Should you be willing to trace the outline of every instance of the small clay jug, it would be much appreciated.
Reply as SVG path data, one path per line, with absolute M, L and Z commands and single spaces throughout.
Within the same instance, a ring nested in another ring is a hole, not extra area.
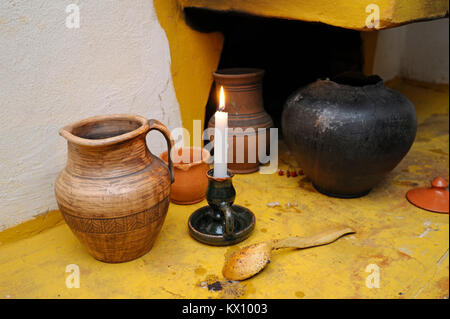
M 91 117 L 60 129 L 60 134 L 68 141 L 68 157 L 66 166 L 58 176 L 55 186 L 55 193 L 59 208 L 68 226 L 93 257 L 101 261 L 112 263 L 125 262 L 141 256 L 149 251 L 161 229 L 167 213 L 169 203 L 171 184 L 173 180 L 173 169 L 170 157 L 168 168 L 164 162 L 149 151 L 146 144 L 146 134 L 152 130 L 158 130 L 164 135 L 170 152 L 173 142 L 169 130 L 157 120 L 148 120 L 138 115 L 121 114 Z
M 209 165 L 210 153 L 205 149 L 198 147 L 181 147 L 183 148 L 174 149 L 172 158 L 173 160 L 175 182 L 172 184 L 171 191 L 171 201 L 176 204 L 187 205 L 197 203 L 203 200 L 205 197 L 208 185 L 208 179 L 206 174 L 209 169 Z M 164 162 L 168 163 L 168 150 L 159 155 Z
M 223 85 L 225 96 L 225 107 L 224 111 L 228 113 L 228 128 L 241 128 L 242 132 L 233 132 L 230 130 L 228 136 L 228 143 L 229 147 L 228 154 L 233 154 L 233 158 L 228 161 L 228 169 L 235 173 L 242 174 L 258 171 L 260 163 L 258 160 L 258 140 L 265 141 L 266 153 L 268 153 L 270 148 L 270 142 L 269 129 L 274 126 L 271 118 L 264 109 L 262 90 L 262 81 L 264 74 L 264 70 L 249 68 L 232 68 L 218 70 L 213 73 L 217 90 Z M 208 123 L 208 128 L 215 128 L 215 117 L 213 114 Z M 258 139 L 258 134 L 264 134 L 265 136 Z M 244 154 L 236 154 L 239 152 L 244 152 Z M 211 139 L 213 141 L 213 133 Z

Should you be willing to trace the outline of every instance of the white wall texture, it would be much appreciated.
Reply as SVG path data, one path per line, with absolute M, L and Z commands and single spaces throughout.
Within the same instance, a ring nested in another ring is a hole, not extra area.
M 379 75 L 385 80 L 389 80 L 397 76 L 415 80 L 433 83 L 449 83 L 449 18 L 410 24 L 396 28 L 379 31 L 374 63 L 374 73 Z
M 54 192 L 54 181 L 66 162 L 66 141 L 57 134 L 62 126 L 90 116 L 111 113 L 132 113 L 160 120 L 171 129 L 181 126 L 181 118 L 170 74 L 170 53 L 167 38 L 159 23 L 151 0 L 104 1 L 80 0 L 1 0 L 0 5 L 0 231 L 29 219 L 38 214 L 57 208 Z M 70 29 L 66 27 L 66 6 L 73 3 L 80 6 L 80 29 Z M 149 147 L 156 156 L 166 147 L 162 136 L 152 132 L 149 136 Z

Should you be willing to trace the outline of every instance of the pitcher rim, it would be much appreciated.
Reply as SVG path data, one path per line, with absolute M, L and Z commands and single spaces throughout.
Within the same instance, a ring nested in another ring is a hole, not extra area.
M 150 131 L 150 126 L 147 119 L 141 116 L 133 114 L 108 114 L 106 115 L 100 115 L 89 117 L 65 126 L 59 130 L 59 134 L 69 142 L 79 145 L 88 146 L 106 146 L 129 140 Z M 92 122 L 97 122 L 107 120 L 113 120 L 116 119 L 120 119 L 134 121 L 141 124 L 139 127 L 129 132 L 107 138 L 99 139 L 93 139 L 85 138 L 75 135 L 72 133 L 74 129 Z

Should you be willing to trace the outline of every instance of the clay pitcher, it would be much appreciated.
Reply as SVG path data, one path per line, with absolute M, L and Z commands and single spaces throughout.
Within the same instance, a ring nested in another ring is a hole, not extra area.
M 55 186 L 55 193 L 59 208 L 68 226 L 93 257 L 101 261 L 113 263 L 124 262 L 140 257 L 149 251 L 161 229 L 168 209 L 173 172 L 172 162 L 169 157 L 169 167 L 149 151 L 146 144 L 146 134 L 152 130 L 158 130 L 163 134 L 167 142 L 170 153 L 173 143 L 169 130 L 157 120 L 149 120 L 137 115 L 120 114 L 91 117 L 60 129 L 60 134 L 68 141 L 68 157 L 66 166 L 58 176 Z

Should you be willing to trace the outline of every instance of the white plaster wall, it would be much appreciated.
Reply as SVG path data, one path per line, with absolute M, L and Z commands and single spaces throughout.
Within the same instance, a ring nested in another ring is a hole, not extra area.
M 54 193 L 54 182 L 58 173 L 64 166 L 66 159 L 66 141 L 58 135 L 59 127 L 90 116 L 109 113 L 133 113 L 160 120 L 171 129 L 181 126 L 181 118 L 170 74 L 170 53 L 167 38 L 159 23 L 151 0 L 129 0 L 125 1 L 101 0 L 1 0 L 0 5 L 0 230 L 13 226 L 44 212 L 57 208 Z M 66 6 L 72 3 L 78 4 L 80 9 L 80 29 L 68 29 L 65 25 L 66 18 L 69 14 L 65 12 Z M 152 132 L 149 136 L 149 146 L 154 154 L 159 154 L 166 146 L 162 136 Z
M 449 18 L 434 21 L 417 23 L 408 26 L 405 41 L 405 46 L 403 56 L 403 60 L 401 72 L 403 77 L 427 82 L 444 83 L 449 83 Z
M 431 21 L 419 22 L 395 28 L 379 31 L 374 63 L 374 73 L 380 75 L 383 79 L 388 80 L 398 76 L 410 79 L 433 83 L 449 83 L 449 18 Z
M 394 78 L 400 75 L 402 55 L 404 49 L 406 26 L 396 28 L 378 31 L 378 35 L 373 69 L 373 73 L 381 76 L 386 81 Z

